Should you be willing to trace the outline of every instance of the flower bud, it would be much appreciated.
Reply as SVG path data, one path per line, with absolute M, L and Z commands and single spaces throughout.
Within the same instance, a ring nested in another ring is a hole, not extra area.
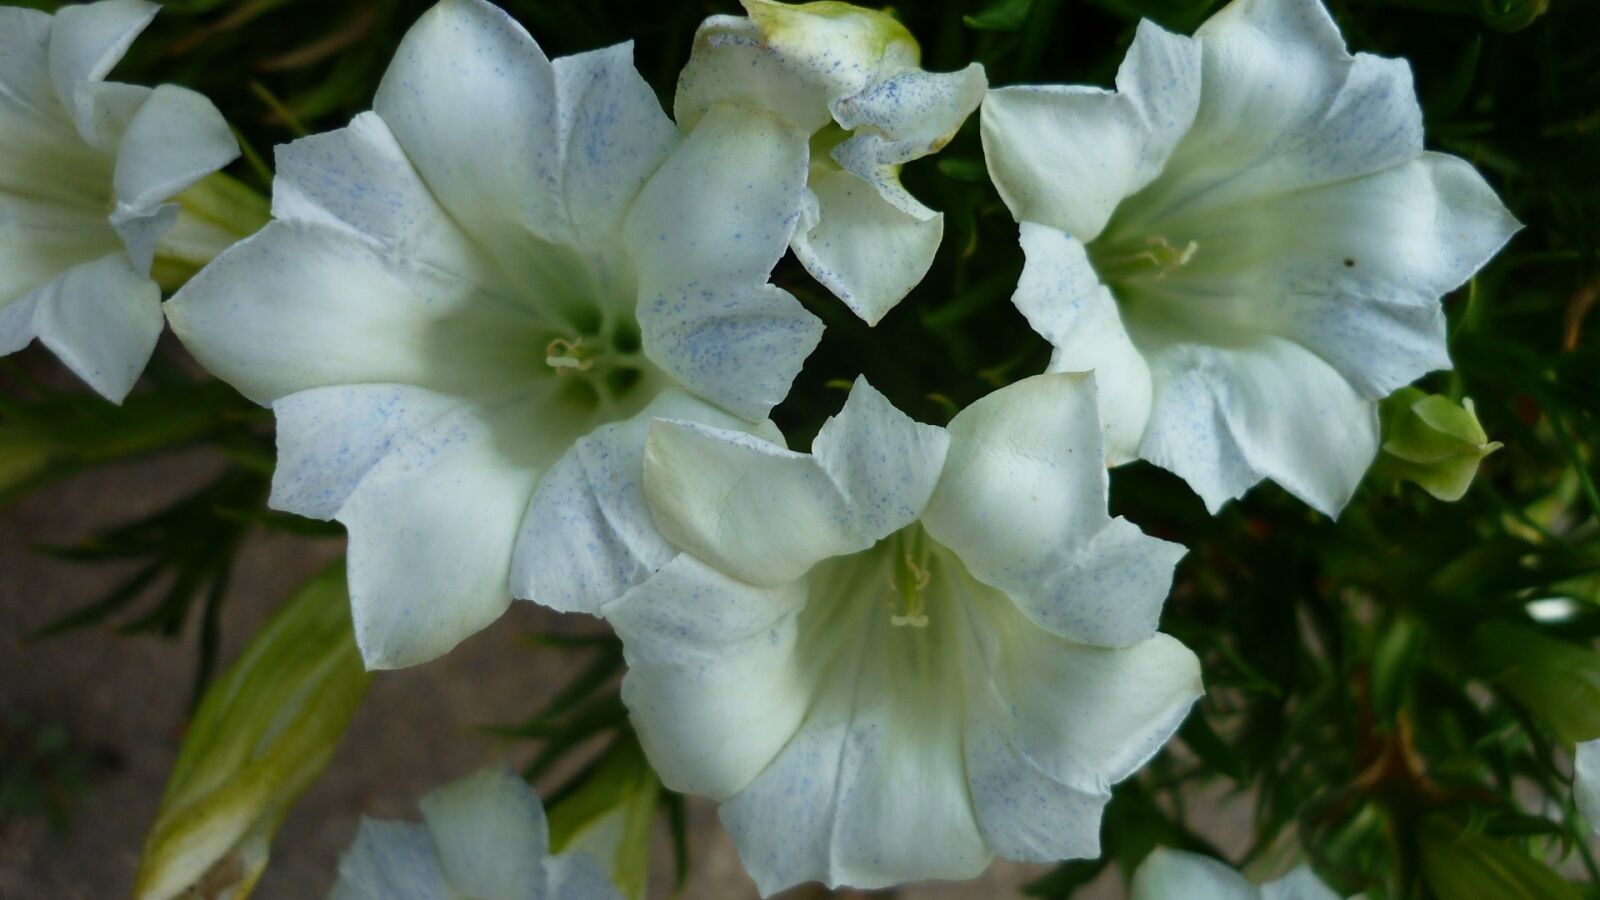
M 136 900 L 167 900 L 192 890 L 205 897 L 243 900 L 264 870 L 273 833 L 294 802 L 327 765 L 369 682 L 354 641 L 342 560 L 302 586 L 252 640 L 237 662 L 207 689 L 189 727 L 144 848 L 133 892 Z
M 1491 442 L 1478 420 L 1470 398 L 1459 405 L 1442 395 L 1430 395 L 1414 387 L 1406 387 L 1396 392 L 1381 403 L 1383 442 L 1379 468 L 1393 477 L 1413 481 L 1438 500 L 1455 501 L 1463 497 L 1476 474 L 1479 461 L 1500 447 L 1500 442 Z

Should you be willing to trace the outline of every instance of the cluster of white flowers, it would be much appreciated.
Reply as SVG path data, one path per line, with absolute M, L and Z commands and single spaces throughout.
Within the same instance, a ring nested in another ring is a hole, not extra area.
M 346 524 L 355 635 L 369 669 L 427 662 L 494 621 L 514 597 L 609 619 L 627 649 L 624 697 L 649 758 L 669 788 L 715 797 L 746 867 L 766 894 L 809 880 L 865 887 L 975 875 L 994 857 L 1038 861 L 1095 856 L 1109 791 L 1167 743 L 1203 689 L 1196 656 L 1157 627 L 1181 548 L 1107 514 L 1108 466 L 1142 458 L 1182 476 L 1213 511 L 1266 477 L 1330 516 L 1348 501 L 1379 448 L 1377 401 L 1448 361 L 1441 301 L 1508 241 L 1518 225 L 1467 162 L 1423 150 L 1422 118 L 1406 62 L 1350 53 L 1320 0 L 1235 0 L 1188 38 L 1142 22 L 1112 91 L 1059 85 L 989 88 L 981 65 L 942 75 L 920 69 L 917 41 L 889 15 L 844 4 L 743 0 L 749 17 L 714 16 L 701 25 L 669 119 L 621 45 L 550 61 L 520 24 L 484 0 L 441 0 L 404 38 L 372 105 L 346 127 L 278 148 L 271 224 L 223 253 L 164 305 L 172 329 L 202 365 L 277 415 L 273 507 Z M 0 9 L 0 350 L 38 338 L 105 396 L 126 394 L 161 330 L 150 258 L 176 214 L 165 200 L 235 156 L 233 137 L 209 102 L 188 91 L 100 82 L 156 8 L 137 0 L 108 0 L 55 15 Z M 805 453 L 790 450 L 768 416 L 822 337 L 822 323 L 768 277 L 785 252 L 870 325 L 924 278 L 942 238 L 942 219 L 899 185 L 900 164 L 939 151 L 979 106 L 984 154 L 1027 257 L 1013 302 L 1056 350 L 1048 371 L 993 392 L 939 428 L 912 421 L 863 380 Z M 414 896 L 548 896 L 546 887 L 425 885 L 490 875 L 479 861 L 501 850 L 517 865 L 493 877 L 556 878 L 523 844 L 544 846 L 537 802 L 484 775 L 425 804 L 430 826 L 367 826 L 345 866 L 340 896 L 401 896 L 387 881 L 410 878 Z M 484 823 L 454 821 L 482 806 Z

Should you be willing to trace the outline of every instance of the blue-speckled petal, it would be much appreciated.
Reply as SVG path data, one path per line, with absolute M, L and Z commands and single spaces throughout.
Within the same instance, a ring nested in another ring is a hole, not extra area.
M 1187 900 L 1261 900 L 1261 892 L 1237 872 L 1218 860 L 1190 852 L 1158 847 L 1148 855 L 1135 874 L 1131 887 L 1130 900 L 1168 900 L 1181 896 Z
M 128 394 L 154 349 L 162 328 L 159 288 L 131 266 L 126 256 L 116 254 L 73 267 L 53 281 L 39 288 L 22 302 L 32 305 L 31 330 L 67 367 L 108 400 L 119 402 Z
M 734 795 L 762 772 L 791 737 L 810 705 L 814 687 L 792 655 L 797 637 L 797 613 L 807 598 L 802 584 L 793 583 L 773 588 L 757 587 L 724 574 L 683 553 L 661 568 L 655 575 L 604 607 L 603 612 L 623 640 L 629 668 L 621 692 L 652 764 L 669 788 L 723 798 Z
M 981 111 L 981 131 L 988 172 L 1016 220 L 1052 226 L 1087 244 L 1099 235 L 1122 200 L 1148 185 L 1159 174 L 1194 119 L 1201 95 L 1201 51 L 1196 40 L 1171 34 L 1144 20 L 1117 76 L 1117 93 L 1076 86 L 1018 86 L 989 91 Z
M 1034 623 L 1054 634 L 1077 641 L 1109 646 L 1127 646 L 1154 636 L 1176 564 L 1185 548 L 1143 535 L 1134 524 L 1107 514 L 1108 476 L 1104 465 L 1093 375 L 1057 374 L 1030 377 L 986 396 L 959 413 L 949 425 L 950 452 L 942 479 L 922 521 L 931 536 L 960 556 L 974 576 L 1006 593 Z
M 880 190 L 847 170 L 813 169 L 806 212 L 793 238 L 792 249 L 806 270 L 868 324 L 873 326 L 922 280 L 931 266 L 943 235 L 943 215 L 924 208 L 919 216 L 910 213 L 886 199 Z
M 110 219 L 116 225 L 153 215 L 163 203 L 239 156 L 238 144 L 225 120 L 210 100 L 192 90 L 164 84 L 153 91 L 130 120 L 119 145 L 113 180 L 116 204 Z M 141 246 L 124 233 L 131 255 L 147 269 L 155 235 L 150 237 L 151 246 Z
M 407 260 L 354 233 L 319 224 L 278 221 L 223 253 L 164 305 L 174 330 L 203 366 L 263 405 L 300 390 L 338 384 L 371 383 L 407 384 L 474 398 L 500 399 L 526 390 L 543 376 L 541 320 L 524 307 L 487 294 L 475 283 L 421 261 Z
M 368 668 L 395 668 L 432 660 L 496 619 L 510 602 L 508 582 L 513 546 L 540 472 L 553 461 L 552 436 L 539 433 L 544 423 L 520 402 L 489 410 L 434 392 L 396 384 L 329 386 L 294 394 L 273 405 L 279 420 L 279 466 L 274 478 L 273 505 L 300 513 L 342 521 L 349 530 L 348 572 L 356 639 Z
M 1020 241 L 1026 260 L 1012 301 L 1034 329 L 1055 347 L 1049 372 L 1094 372 L 1108 463 L 1116 466 L 1136 458 L 1152 402 L 1152 384 L 1148 365 L 1131 340 L 1112 292 L 1100 282 L 1082 244 L 1062 230 L 1030 222 L 1020 223 Z
M 548 827 L 540 799 L 531 786 L 509 770 L 488 768 L 433 790 L 418 803 L 447 881 L 458 895 L 486 900 L 555 900 L 544 889 L 543 863 L 549 852 Z
M 682 422 L 659 422 L 652 430 L 645 456 L 645 490 L 658 527 L 669 541 L 729 574 L 757 585 L 778 585 L 799 577 L 822 559 L 865 549 L 919 517 L 938 479 L 948 441 L 944 430 L 913 422 L 863 380 L 858 380 L 843 410 L 825 424 L 814 442 L 812 455 L 797 453 L 751 435 Z
M 768 440 L 781 441 L 781 436 L 769 421 L 754 426 L 679 391 L 669 389 L 633 418 L 603 426 L 578 440 L 541 480 L 522 527 L 513 561 L 511 589 L 514 596 L 562 611 L 598 614 L 603 604 L 621 595 L 672 559 L 677 552 L 655 529 L 645 495 L 643 480 L 645 442 L 654 420 L 662 418 L 690 421 L 721 429 L 752 430 Z
M 712 107 L 725 102 L 778 113 L 806 134 L 818 130 L 830 121 L 828 86 L 806 78 L 762 40 L 758 26 L 746 17 L 719 15 L 706 18 L 697 29 L 691 54 L 679 76 L 675 94 L 674 115 L 680 127 L 691 130 Z
M 1198 658 L 1166 634 L 1124 649 L 1086 647 L 1033 628 L 1012 633 L 986 632 L 985 656 L 995 696 L 974 702 L 969 712 L 966 764 L 982 831 L 996 853 L 1007 858 L 1039 862 L 1098 856 L 1100 813 L 1113 785 L 1137 771 L 1168 742 L 1202 692 Z
M 1265 883 L 1261 887 L 1261 900 L 1340 900 L 1339 896 L 1316 876 L 1309 866 L 1301 865 L 1283 877 L 1274 881 Z
M 277 219 L 327 227 L 361 237 L 395 256 L 471 279 L 485 267 L 480 255 L 428 188 L 387 125 L 373 112 L 358 114 L 347 127 L 300 139 L 276 148 L 277 167 L 272 200 L 273 214 Z
M 95 3 L 65 6 L 56 13 L 51 29 L 49 49 L 49 71 L 61 109 L 74 108 L 77 85 L 79 81 L 100 81 L 125 54 L 133 42 L 160 10 L 159 5 L 143 0 L 102 0 Z
M 775 116 L 722 104 L 706 115 L 645 187 L 627 219 L 626 238 L 639 280 L 638 314 L 646 356 L 698 395 L 746 419 L 759 420 L 784 397 L 801 364 L 820 340 L 822 324 L 786 292 L 766 284 L 769 273 L 786 249 L 800 214 L 807 161 L 805 136 Z
M 1279 337 L 1261 337 L 1226 348 L 1194 343 L 1174 343 L 1155 348 L 1149 355 L 1155 386 L 1155 399 L 1140 456 L 1179 475 L 1199 494 L 1212 513 L 1262 479 L 1271 478 L 1296 497 L 1332 517 L 1349 501 L 1378 449 L 1377 403 L 1361 396 L 1336 370 L 1304 347 Z
M 1600 740 L 1592 740 L 1576 744 L 1574 759 L 1574 797 L 1580 812 L 1589 823 L 1591 831 L 1600 833 Z
M 553 67 L 537 44 L 513 18 L 485 0 L 443 0 L 423 15 L 404 37 L 375 95 L 374 106 L 440 202 L 475 239 L 507 258 L 515 256 L 529 229 L 558 231 L 562 211 L 552 200 L 559 195 L 558 111 Z
M 341 858 L 338 879 L 330 895 L 330 900 L 446 900 L 452 896 L 427 830 L 421 824 L 376 820 L 363 817 L 354 842 Z

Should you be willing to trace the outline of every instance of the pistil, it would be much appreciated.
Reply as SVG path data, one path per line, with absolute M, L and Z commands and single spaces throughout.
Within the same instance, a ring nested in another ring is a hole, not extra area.
M 1149 236 L 1145 242 L 1147 248 L 1135 252 L 1109 256 L 1101 262 L 1104 266 L 1123 271 L 1128 274 L 1142 270 L 1147 266 L 1154 266 L 1154 280 L 1160 281 L 1173 271 L 1187 265 L 1195 256 L 1199 248 L 1197 240 L 1191 240 L 1181 249 L 1175 246 L 1163 235 Z
M 891 611 L 890 621 L 892 626 L 901 627 L 924 628 L 930 623 L 926 611 L 926 594 L 931 581 L 924 536 L 918 527 L 908 539 L 900 538 L 901 552 L 896 558 L 895 566 L 890 575 L 890 589 L 885 596 L 885 602 Z

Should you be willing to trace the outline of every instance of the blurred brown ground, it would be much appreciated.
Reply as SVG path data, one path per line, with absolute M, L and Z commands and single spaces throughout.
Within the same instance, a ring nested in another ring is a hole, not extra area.
M 158 508 L 218 472 L 222 460 L 205 450 L 113 466 L 41 489 L 0 511 L 0 714 L 20 713 L 67 727 L 75 745 L 101 758 L 88 788 L 72 807 L 66 829 L 56 833 L 41 819 L 0 824 L 0 899 L 96 900 L 128 896 L 144 836 L 178 746 L 195 659 L 193 628 L 178 641 L 118 636 L 103 628 L 77 632 L 25 646 L 22 635 L 107 591 L 127 570 L 53 560 L 30 550 L 36 544 L 71 543 L 96 529 Z M 565 617 L 517 602 L 500 622 L 431 665 L 379 675 L 331 766 L 286 820 L 275 843 L 272 862 L 255 895 L 263 900 L 322 898 L 361 815 L 415 818 L 415 800 L 432 787 L 495 760 L 524 760 L 530 746 L 503 743 L 472 731 L 476 724 L 518 722 L 560 686 L 572 658 L 555 651 L 533 651 L 517 639 L 530 631 L 596 627 L 581 617 Z M 338 542 L 269 535 L 252 540 L 240 557 L 222 623 L 222 665 L 231 661 L 259 624 L 297 584 L 339 553 Z M 756 895 L 709 803 L 696 800 L 691 808 L 692 874 L 683 897 L 753 899 Z M 894 896 L 932 900 L 1017 896 L 1015 888 L 1045 868 L 998 862 L 977 882 L 907 886 Z M 664 834 L 658 834 L 651 896 L 669 896 L 671 868 Z M 1120 884 L 1108 877 L 1083 900 L 1111 900 L 1122 895 Z M 819 896 L 797 890 L 786 897 Z

